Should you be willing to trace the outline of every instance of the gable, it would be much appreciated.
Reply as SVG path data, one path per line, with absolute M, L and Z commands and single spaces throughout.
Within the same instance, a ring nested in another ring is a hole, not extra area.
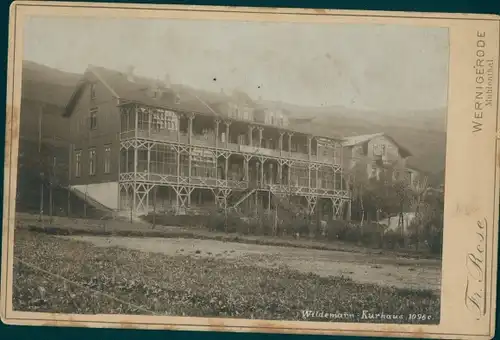
M 384 135 L 380 135 L 371 139 L 368 143 L 370 149 L 378 145 L 385 145 L 386 149 L 388 153 L 396 154 L 403 158 L 405 158 L 409 156 L 410 155 L 408 151 L 403 147 L 400 146 L 395 140 L 388 136 Z
M 93 136 L 99 136 L 104 132 L 107 134 L 112 133 L 119 128 L 119 111 L 116 98 L 110 92 L 105 85 L 98 81 L 95 81 L 91 78 L 80 83 L 76 91 L 71 104 L 67 106 L 67 110 L 70 106 L 71 111 L 65 111 L 71 113 L 71 115 L 64 115 L 68 121 L 71 134 L 73 138 L 89 138 Z M 90 130 L 90 112 L 96 109 L 96 127 Z M 90 95 L 93 85 L 95 96 Z
M 90 98 L 90 94 L 88 91 L 92 83 L 95 87 L 95 90 L 98 102 L 99 100 L 112 98 L 119 99 L 117 94 L 103 79 L 90 69 L 86 71 L 77 84 L 70 98 L 65 107 L 64 111 L 63 116 L 68 117 L 72 115 L 79 101 L 82 100 L 82 97 Z

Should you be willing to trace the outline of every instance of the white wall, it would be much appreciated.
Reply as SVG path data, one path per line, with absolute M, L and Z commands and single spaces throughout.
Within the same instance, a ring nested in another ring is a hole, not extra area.
M 382 220 L 377 223 L 382 224 L 387 226 L 387 231 L 397 231 L 399 226 L 398 227 L 399 221 L 399 216 L 392 216 L 391 218 L 387 218 Z M 415 217 L 415 213 L 414 212 L 410 212 L 408 213 L 404 213 L 403 216 L 403 233 L 406 234 L 408 233 L 408 228 L 411 223 Z
M 118 182 L 106 182 L 102 183 L 97 183 L 85 185 L 76 185 L 72 187 L 77 190 L 83 193 L 85 193 L 93 199 L 103 205 L 113 210 L 118 209 Z

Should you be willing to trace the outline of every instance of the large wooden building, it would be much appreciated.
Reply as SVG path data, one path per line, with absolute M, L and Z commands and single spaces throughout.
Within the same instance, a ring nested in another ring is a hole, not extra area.
M 141 215 L 153 209 L 167 210 L 172 208 L 179 214 L 188 208 L 213 205 L 223 209 L 239 209 L 270 208 L 286 201 L 302 206 L 313 214 L 318 203 L 331 208 L 332 215 L 339 216 L 345 203 L 349 200 L 349 193 L 343 180 L 341 140 L 313 135 L 290 128 L 285 111 L 261 107 L 240 90 L 232 93 L 209 93 L 170 83 L 168 77 L 160 81 L 136 76 L 132 69 L 127 72 L 120 72 L 90 65 L 75 90 L 65 110 L 72 141 L 70 179 L 73 189 L 83 192 L 109 208 Z

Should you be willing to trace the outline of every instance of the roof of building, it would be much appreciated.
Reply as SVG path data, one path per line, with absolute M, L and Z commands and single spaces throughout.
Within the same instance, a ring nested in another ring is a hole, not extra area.
M 375 138 L 380 137 L 384 137 L 388 139 L 398 147 L 400 153 L 402 157 L 407 157 L 412 155 L 410 151 L 405 147 L 398 143 L 395 139 L 383 132 L 379 132 L 379 133 L 363 135 L 353 136 L 344 138 L 343 146 L 353 146 L 363 144 L 368 142 Z
M 90 66 L 77 86 L 73 94 L 66 107 L 65 115 L 69 116 L 86 81 L 86 74 L 91 73 L 102 82 L 115 97 L 121 99 L 153 106 L 158 106 L 185 111 L 192 111 L 207 114 L 214 114 L 202 100 L 198 98 L 190 91 L 186 91 L 182 88 L 177 88 L 169 87 L 159 80 L 151 79 L 134 75 L 133 81 L 129 80 L 128 75 L 125 73 L 100 67 Z M 158 90 L 157 96 L 153 97 L 152 91 Z M 177 95 L 181 101 L 176 101 Z
M 236 90 L 229 94 L 223 92 L 217 93 L 194 89 L 185 85 L 171 84 L 167 84 L 157 79 L 152 79 L 134 75 L 132 81 L 128 73 L 101 67 L 90 65 L 80 80 L 66 106 L 64 116 L 70 116 L 87 82 L 88 75 L 91 74 L 98 79 L 111 92 L 113 96 L 125 103 L 134 103 L 163 108 L 181 112 L 191 112 L 205 115 L 218 116 L 225 116 L 222 105 L 231 101 L 243 102 L 248 106 L 258 109 L 260 107 L 247 94 L 240 90 Z M 288 128 L 284 129 L 298 133 L 309 134 L 302 129 Z M 151 94 L 155 89 L 159 89 L 159 94 L 155 97 Z M 338 137 L 331 136 L 323 138 L 337 139 L 341 139 Z M 179 97 L 180 101 L 176 101 L 176 97 Z M 258 123 L 254 122 L 255 124 L 262 125 Z

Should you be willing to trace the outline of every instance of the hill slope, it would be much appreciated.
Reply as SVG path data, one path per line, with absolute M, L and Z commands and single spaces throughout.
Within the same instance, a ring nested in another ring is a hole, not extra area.
M 414 155 L 409 162 L 414 167 L 434 174 L 443 172 L 445 161 L 446 125 L 445 127 L 446 108 L 426 111 L 391 112 L 360 111 L 337 106 L 307 107 L 302 107 L 285 103 L 268 101 L 262 101 L 258 104 L 281 107 L 289 112 L 292 118 L 313 117 L 309 127 L 311 132 L 323 135 L 336 136 L 348 136 L 360 134 L 368 134 L 380 132 L 386 132 L 411 151 Z M 44 102 L 57 107 L 62 111 L 81 75 L 65 72 L 32 62 L 26 60 L 23 65 L 23 100 L 32 100 L 40 103 Z M 207 98 L 220 98 L 221 94 L 214 93 L 193 89 Z M 32 115 L 36 113 L 23 110 L 23 115 Z M 33 124 L 37 124 L 37 119 L 29 119 Z M 304 128 L 303 121 L 300 128 Z
M 262 102 L 263 105 L 269 104 L 275 106 L 280 106 L 289 112 L 291 117 L 300 118 L 310 117 L 312 118 L 307 128 L 313 133 L 332 136 L 350 136 L 383 132 L 387 133 L 412 152 L 413 156 L 409 160 L 410 166 L 434 174 L 442 172 L 445 165 L 446 132 L 446 108 L 424 111 L 390 112 L 362 111 L 335 106 L 308 108 L 273 102 Z M 301 119 L 301 128 L 304 128 L 304 123 Z

